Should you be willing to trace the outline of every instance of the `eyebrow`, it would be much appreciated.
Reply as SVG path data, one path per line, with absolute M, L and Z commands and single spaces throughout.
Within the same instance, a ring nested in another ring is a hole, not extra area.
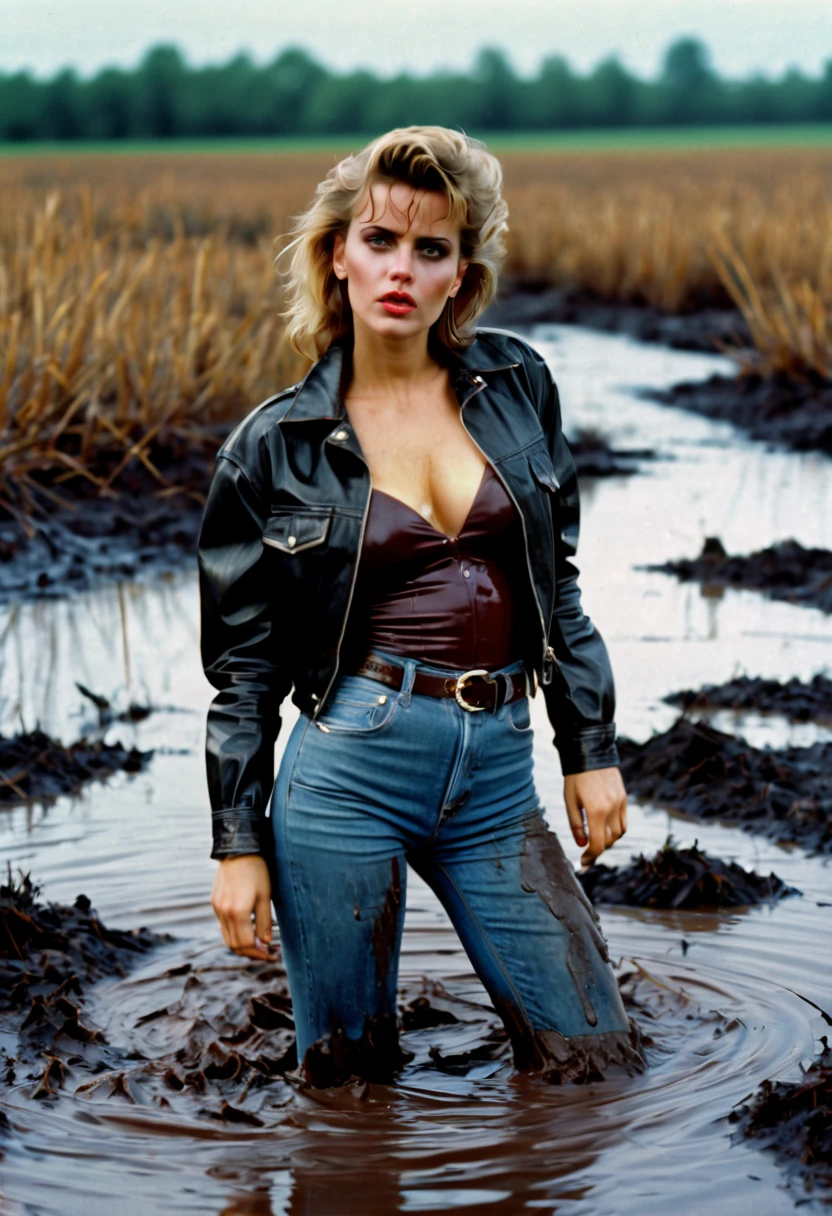
M 398 237 L 402 235 L 384 227 L 384 226 L 374 223 L 361 225 L 365 229 L 369 228 L 373 229 L 379 233 L 387 236 Z M 417 238 L 419 242 L 434 244 L 442 244 L 450 247 L 451 243 L 448 239 L 440 236 L 434 237 L 424 236 Z

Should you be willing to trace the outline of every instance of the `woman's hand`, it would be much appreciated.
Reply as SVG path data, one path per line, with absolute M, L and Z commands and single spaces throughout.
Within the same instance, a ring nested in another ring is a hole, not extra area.
M 564 780 L 564 794 L 569 821 L 576 843 L 582 847 L 587 846 L 580 859 L 582 867 L 591 865 L 600 855 L 626 832 L 627 824 L 626 813 L 627 797 L 619 767 L 608 767 L 566 776 Z M 586 818 L 585 828 L 582 809 Z
M 276 947 L 262 948 L 256 944 L 255 935 L 263 943 L 270 943 L 272 934 L 270 901 L 271 887 L 268 869 L 264 858 L 258 854 L 246 854 L 220 860 L 212 891 L 211 904 L 220 923 L 225 943 L 237 953 L 246 957 L 267 960 L 273 958 Z M 252 912 L 256 920 L 252 924 Z

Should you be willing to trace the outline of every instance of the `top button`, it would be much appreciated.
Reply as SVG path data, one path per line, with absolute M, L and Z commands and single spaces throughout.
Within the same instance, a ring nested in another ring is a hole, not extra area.
M 348 438 L 348 432 L 344 430 L 339 430 L 334 434 L 333 438 L 336 440 L 342 440 Z

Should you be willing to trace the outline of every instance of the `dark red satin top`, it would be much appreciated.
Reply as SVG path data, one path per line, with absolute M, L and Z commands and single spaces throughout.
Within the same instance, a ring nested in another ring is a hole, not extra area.
M 521 519 L 493 467 L 488 464 L 468 515 L 457 537 L 449 538 L 408 505 L 383 491 L 372 490 L 352 604 L 342 649 L 345 670 L 371 650 L 379 649 L 458 669 L 502 667 L 523 656 L 516 590 L 520 585 L 524 547 Z

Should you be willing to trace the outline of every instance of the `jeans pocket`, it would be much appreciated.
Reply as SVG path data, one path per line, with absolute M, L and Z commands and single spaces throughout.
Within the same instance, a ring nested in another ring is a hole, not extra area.
M 317 726 L 325 732 L 344 734 L 367 734 L 379 731 L 387 726 L 392 719 L 398 703 L 396 690 L 388 690 L 380 682 L 364 676 L 345 675 L 339 682 L 323 712 L 317 720 Z

